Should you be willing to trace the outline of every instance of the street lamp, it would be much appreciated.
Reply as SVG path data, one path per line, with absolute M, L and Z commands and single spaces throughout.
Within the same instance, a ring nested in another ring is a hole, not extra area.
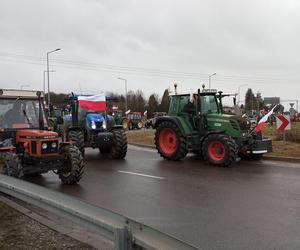
M 125 83 L 125 113 L 127 110 L 127 79 L 119 77 L 116 79 L 123 80 Z
M 46 92 L 45 87 L 45 74 L 47 71 L 48 70 L 44 70 L 43 73 L 43 91 L 45 95 L 45 90 Z M 50 70 L 50 72 L 57 72 L 54 70 Z
M 60 50 L 62 49 L 58 48 L 57 49 L 47 52 L 47 74 L 48 90 L 48 107 L 50 104 L 50 91 L 49 76 L 49 54 Z
M 211 77 L 216 75 L 216 73 L 213 73 L 213 74 L 209 76 L 209 89 L 211 89 Z
M 240 88 L 246 86 L 248 86 L 248 84 L 242 84 L 238 86 L 238 107 L 240 103 Z

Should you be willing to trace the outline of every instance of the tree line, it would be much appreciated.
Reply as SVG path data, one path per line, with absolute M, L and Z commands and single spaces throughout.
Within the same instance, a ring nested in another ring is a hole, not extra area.
M 130 90 L 127 94 L 127 109 L 133 111 L 140 112 L 144 113 L 147 109 L 147 115 L 149 118 L 153 117 L 153 112 L 167 112 L 169 108 L 169 102 L 170 102 L 168 89 L 165 89 L 161 97 L 156 93 L 151 94 L 147 100 L 144 95 L 142 90 L 135 90 L 137 91 Z M 240 106 L 245 112 L 255 110 L 259 111 L 264 109 L 268 110 L 269 107 L 266 106 L 263 100 L 262 96 L 260 92 L 258 92 L 255 95 L 250 87 L 245 94 L 245 104 Z M 126 112 L 125 107 L 125 96 L 117 93 L 107 93 L 108 106 L 111 108 L 114 106 L 117 106 L 119 110 Z M 55 106 L 60 107 L 65 107 L 67 104 L 68 94 L 58 94 L 50 92 L 51 101 Z M 279 105 L 278 109 L 283 112 L 283 106 Z M 46 95 L 46 101 L 47 99 L 47 93 Z

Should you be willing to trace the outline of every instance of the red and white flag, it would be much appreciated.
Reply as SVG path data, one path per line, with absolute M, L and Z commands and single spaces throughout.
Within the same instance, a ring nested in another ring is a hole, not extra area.
M 266 115 L 262 117 L 255 128 L 256 132 L 259 132 L 260 131 L 265 127 L 269 117 L 270 116 L 273 114 L 274 110 L 277 106 L 276 104 Z
M 194 102 L 194 97 L 193 90 L 191 90 L 190 94 L 189 103 L 193 104 Z
M 147 110 L 143 113 L 145 117 L 146 115 L 147 117 Z
M 78 100 L 79 104 L 80 107 L 86 109 L 98 111 L 105 111 L 106 109 L 106 98 L 104 94 L 98 94 L 100 95 L 88 96 L 78 96 Z
M 126 111 L 125 114 L 127 115 L 132 111 L 130 109 Z

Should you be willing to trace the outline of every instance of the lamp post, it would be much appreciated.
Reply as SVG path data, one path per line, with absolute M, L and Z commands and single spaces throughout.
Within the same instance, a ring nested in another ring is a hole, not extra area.
M 47 71 L 48 70 L 44 70 L 43 73 L 43 89 L 44 95 L 46 90 L 45 87 L 46 89 L 45 82 L 45 74 Z M 57 72 L 54 70 L 50 70 L 50 72 Z
M 128 107 L 127 106 L 127 79 L 119 77 L 116 79 L 123 80 L 125 83 L 125 112 L 126 112 Z
M 242 84 L 238 86 L 238 107 L 240 104 L 240 88 L 246 86 L 248 86 L 248 84 Z
M 209 89 L 211 89 L 211 77 L 216 75 L 216 73 L 213 73 L 213 74 L 209 76 Z
M 60 50 L 62 49 L 58 48 L 57 49 L 47 52 L 47 74 L 48 90 L 48 107 L 50 104 L 50 90 L 49 75 L 49 54 Z

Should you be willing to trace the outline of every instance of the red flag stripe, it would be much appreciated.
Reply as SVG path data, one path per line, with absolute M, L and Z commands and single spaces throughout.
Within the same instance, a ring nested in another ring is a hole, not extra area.
M 82 108 L 92 110 L 101 111 L 105 111 L 106 109 L 106 102 L 100 101 L 93 101 L 83 100 L 79 100 L 79 106 Z

